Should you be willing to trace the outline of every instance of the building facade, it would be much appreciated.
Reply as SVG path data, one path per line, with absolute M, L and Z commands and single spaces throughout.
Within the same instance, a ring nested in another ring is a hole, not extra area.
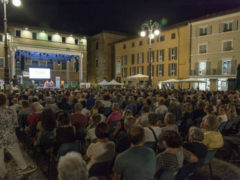
M 87 81 L 87 39 L 80 35 L 72 35 L 69 33 L 64 33 L 48 31 L 44 31 L 39 28 L 29 28 L 18 26 L 9 26 L 9 35 L 8 39 L 9 51 L 9 57 L 8 61 L 10 72 L 10 80 L 16 74 L 21 80 L 21 76 L 24 83 L 29 81 L 29 68 L 34 67 L 51 68 L 51 78 L 54 82 L 57 76 L 60 80 L 64 82 L 65 85 L 71 85 Z M 0 34 L 0 79 L 4 80 L 4 34 Z
M 104 79 L 109 81 L 113 79 L 115 71 L 114 70 L 115 65 L 114 56 L 114 47 L 113 43 L 122 39 L 126 39 L 127 35 L 115 32 L 109 32 L 105 31 L 98 34 L 92 36 L 88 38 L 88 81 L 92 83 L 96 83 Z
M 162 81 L 173 79 L 184 79 L 189 78 L 189 74 L 190 44 L 190 34 L 189 27 L 188 23 L 184 23 L 173 25 L 161 30 L 160 35 L 152 39 L 151 55 L 152 67 L 152 82 L 154 88 L 161 88 L 163 84 Z M 137 37 L 137 38 L 119 42 L 115 43 L 115 59 L 116 63 L 115 78 L 120 81 L 126 85 L 134 85 L 139 84 L 140 86 L 144 86 L 148 80 L 148 78 L 137 81 L 136 82 L 128 79 L 127 77 L 133 75 L 140 74 L 149 75 L 149 71 L 150 51 L 149 41 L 148 37 Z M 189 86 L 185 84 L 181 84 L 182 88 L 186 88 Z M 166 85 L 170 86 L 174 84 L 167 83 Z
M 192 21 L 190 25 L 191 29 L 191 77 L 200 79 L 205 81 L 207 83 L 200 83 L 198 87 L 202 90 L 226 90 L 234 88 L 234 78 L 236 77 L 236 73 L 237 65 L 240 64 L 240 30 L 239 26 L 240 18 L 240 11 L 238 10 L 236 11 L 227 11 L 204 17 L 201 17 Z

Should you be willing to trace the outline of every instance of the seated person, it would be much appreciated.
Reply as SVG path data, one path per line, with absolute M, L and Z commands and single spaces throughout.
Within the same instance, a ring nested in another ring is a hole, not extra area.
M 29 129 L 33 134 L 31 135 L 35 136 L 36 131 L 35 133 L 32 131 L 36 130 L 36 126 L 38 122 L 39 119 L 38 118 L 39 114 L 42 112 L 43 108 L 43 106 L 38 102 L 34 102 L 32 105 L 32 109 L 33 113 L 31 114 L 29 114 L 28 119 Z
M 175 123 L 176 121 L 176 116 L 172 113 L 167 113 L 164 118 L 164 122 L 166 126 L 164 127 L 162 127 L 162 131 L 171 130 L 178 132 L 178 128 Z
M 95 130 L 97 126 L 101 121 L 101 117 L 100 114 L 96 113 L 98 114 L 94 114 L 92 117 L 92 119 L 88 127 L 87 126 L 87 130 L 86 141 L 92 142 L 97 139 L 96 135 L 95 134 Z
M 219 113 L 218 114 L 217 119 L 220 124 L 223 122 L 227 122 L 228 121 L 228 117 L 227 117 L 225 105 L 221 105 L 219 109 Z
M 222 134 L 218 131 L 219 121 L 218 123 L 217 119 L 215 115 L 208 115 L 206 119 L 202 123 L 202 127 L 204 131 L 204 137 L 203 144 L 205 144 L 208 148 L 208 150 L 216 149 L 221 148 L 224 144 L 223 138 Z
M 120 111 L 119 106 L 117 103 L 114 103 L 112 106 L 112 111 L 110 115 L 108 116 L 107 120 L 107 124 L 110 125 L 113 123 L 118 122 L 122 119 L 122 115 Z
M 58 179 L 61 180 L 79 180 L 79 179 L 83 180 L 87 180 L 88 178 L 88 173 L 86 167 L 86 162 L 85 162 L 80 154 L 76 152 L 71 152 L 69 153 L 68 153 L 64 156 L 61 157 L 58 163 L 58 168 L 57 166 L 58 174 Z
M 67 143 L 71 143 L 75 141 L 76 129 L 75 127 L 71 125 L 69 116 L 70 115 L 66 112 L 63 111 L 59 113 L 57 119 L 57 127 L 58 128 L 54 129 L 54 136 L 56 137 L 55 148 L 55 153 L 61 145 Z
M 95 130 L 95 132 L 97 139 L 96 143 L 91 143 L 88 148 L 85 156 L 85 160 L 89 160 L 88 164 L 87 165 L 87 169 L 89 170 L 93 164 L 103 162 L 109 161 L 113 159 L 115 154 L 115 144 L 111 141 L 108 140 L 110 130 L 107 124 L 105 123 L 102 123 L 98 124 Z
M 143 145 L 144 143 L 144 129 L 139 126 L 135 126 L 130 129 L 128 133 L 131 144 L 131 148 L 130 148 L 123 152 L 117 155 L 113 168 L 114 174 L 113 180 L 128 179 L 137 180 L 151 179 L 152 180 L 154 177 L 154 172 L 156 163 L 155 159 L 155 155 L 153 151 L 149 148 Z
M 183 144 L 183 147 L 187 150 L 193 153 L 194 154 L 200 159 L 205 157 L 207 151 L 207 147 L 201 142 L 204 140 L 204 133 L 199 128 L 195 127 L 191 127 L 189 130 L 188 141 Z
M 163 145 L 165 146 L 166 150 L 163 152 L 158 154 L 156 158 L 156 172 L 157 174 L 161 174 L 161 172 L 166 170 L 171 171 L 172 171 L 174 175 L 176 175 L 179 169 L 182 168 L 184 160 L 190 163 L 194 163 L 198 162 L 198 158 L 190 152 L 182 148 L 182 140 L 180 136 L 176 131 L 168 130 L 163 132 Z
M 83 129 L 85 129 L 87 127 L 88 121 L 86 117 L 81 113 L 83 107 L 81 103 L 76 103 L 74 106 L 74 113 L 70 115 L 71 124 L 77 128 L 81 128 L 80 127 Z
M 137 124 L 142 125 L 140 126 L 146 127 L 148 123 L 148 119 L 149 111 L 150 111 L 149 106 L 144 105 L 142 108 L 141 112 L 141 116 L 137 119 Z

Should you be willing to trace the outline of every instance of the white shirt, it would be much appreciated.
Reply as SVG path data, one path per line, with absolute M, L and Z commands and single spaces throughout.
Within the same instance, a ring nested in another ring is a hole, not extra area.
M 157 107 L 155 111 L 156 113 L 160 114 L 164 114 L 168 112 L 168 109 L 166 105 L 161 105 Z
M 225 114 L 221 115 L 218 115 L 217 118 L 218 119 L 220 123 L 225 122 L 229 121 L 228 120 L 227 115 Z
M 144 127 L 145 138 L 145 142 L 155 142 L 155 139 L 153 133 L 149 128 L 150 127 Z M 161 129 L 160 127 L 151 127 L 155 133 L 157 137 L 157 139 L 159 139 L 159 135 L 160 135 L 162 130 Z
M 136 123 L 144 127 L 147 126 L 148 121 L 148 117 L 149 113 L 145 113 L 143 114 L 137 119 Z
M 88 109 L 84 108 L 83 108 L 81 112 L 84 116 L 88 118 L 90 115 L 90 111 Z

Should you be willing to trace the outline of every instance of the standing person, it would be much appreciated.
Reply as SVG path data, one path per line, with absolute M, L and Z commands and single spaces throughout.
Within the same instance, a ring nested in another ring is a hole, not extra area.
M 7 176 L 7 170 L 4 163 L 4 150 L 7 150 L 12 156 L 21 170 L 20 169 L 20 174 L 25 174 L 30 173 L 36 170 L 36 167 L 28 166 L 25 161 L 23 157 L 19 146 L 17 137 L 16 136 L 15 129 L 18 125 L 16 112 L 15 111 L 8 108 L 8 101 L 6 95 L 2 93 L 0 93 L 0 177 L 3 178 Z
M 113 169 L 114 173 L 114 175 L 113 180 L 131 180 L 129 179 L 136 180 L 150 180 L 154 179 L 154 176 L 156 164 L 155 155 L 153 151 L 149 148 L 143 145 L 144 143 L 144 130 L 143 128 L 139 126 L 134 126 L 136 127 L 131 128 L 129 132 L 129 137 L 131 144 L 131 148 L 119 154 L 116 158 Z

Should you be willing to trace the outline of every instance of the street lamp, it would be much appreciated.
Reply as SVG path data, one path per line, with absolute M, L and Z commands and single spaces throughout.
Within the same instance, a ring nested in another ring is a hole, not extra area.
M 142 37 L 146 37 L 144 36 L 148 35 L 149 41 L 149 54 L 150 52 L 149 57 L 150 55 L 149 64 L 149 74 L 148 87 L 152 88 L 152 51 L 151 53 L 152 45 L 152 39 L 154 39 L 154 37 L 159 35 L 160 33 L 160 24 L 158 22 L 154 22 L 153 24 L 152 20 L 150 20 L 146 22 L 142 25 L 142 31 L 140 32 L 140 36 Z
M 4 72 L 4 81 L 5 87 L 4 85 L 5 90 L 9 90 L 9 75 L 8 58 L 8 48 L 7 35 L 8 37 L 7 29 L 8 31 L 7 22 L 7 9 L 6 7 L 9 2 L 9 0 L 1 0 L 1 1 L 3 5 L 4 11 L 3 10 L 4 14 L 4 19 L 3 17 L 4 25 L 4 32 L 5 36 L 4 45 L 5 63 Z M 12 0 L 13 5 L 14 5 L 18 7 L 21 5 L 21 0 Z

